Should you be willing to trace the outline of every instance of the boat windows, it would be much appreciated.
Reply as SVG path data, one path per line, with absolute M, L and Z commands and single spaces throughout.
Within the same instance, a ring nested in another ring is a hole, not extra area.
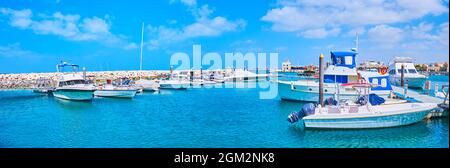
M 353 63 L 353 57 L 349 56 L 345 57 L 345 64 L 348 65 L 352 65 Z
M 343 63 L 341 62 L 343 62 L 341 57 L 337 57 L 336 60 L 336 64 L 339 65 Z
M 408 73 L 414 74 L 418 72 L 414 69 L 408 69 Z
M 374 78 L 373 80 L 372 78 L 372 84 L 374 85 L 378 85 L 378 79 Z
M 386 86 L 387 88 L 387 79 L 383 78 L 382 80 L 381 78 L 381 87 L 385 88 Z
M 402 74 L 401 69 L 399 69 L 397 70 L 398 74 L 401 74 L 401 72 Z M 406 73 L 407 73 L 407 70 L 405 68 L 403 72 Z
M 395 74 L 395 70 L 393 69 L 389 71 L 389 74 L 394 75 Z

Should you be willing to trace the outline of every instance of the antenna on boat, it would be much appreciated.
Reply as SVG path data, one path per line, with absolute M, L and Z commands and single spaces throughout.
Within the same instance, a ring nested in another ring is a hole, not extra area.
M 355 48 L 350 49 L 355 52 L 358 52 L 359 48 L 359 36 L 357 31 L 356 33 Z
M 359 49 L 359 36 L 357 31 L 356 33 L 356 50 L 358 53 Z
M 142 24 L 141 42 L 140 49 L 140 70 L 142 70 L 142 60 L 143 56 L 142 58 L 143 49 L 143 45 L 144 31 L 144 21 Z

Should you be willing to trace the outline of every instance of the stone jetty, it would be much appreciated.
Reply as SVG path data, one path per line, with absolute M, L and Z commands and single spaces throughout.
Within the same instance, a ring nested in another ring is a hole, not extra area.
M 57 78 L 59 73 L 56 72 L 52 73 L 30 73 L 8 74 L 0 74 L 0 89 L 26 89 L 35 87 L 39 82 L 44 80 L 49 81 L 53 84 L 56 84 Z M 170 71 L 156 70 L 150 71 L 90 71 L 86 72 L 86 78 L 94 81 L 97 80 L 104 80 L 109 79 L 114 80 L 126 78 L 133 79 L 145 78 L 148 79 L 165 77 L 169 75 Z M 81 74 L 84 72 L 77 72 Z

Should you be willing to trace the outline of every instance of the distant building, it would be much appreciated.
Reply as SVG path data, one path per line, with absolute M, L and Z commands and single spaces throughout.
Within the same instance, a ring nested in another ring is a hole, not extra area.
M 358 70 L 377 70 L 382 67 L 384 67 L 384 63 L 383 62 L 375 61 L 367 61 L 363 63 L 359 63 Z
M 444 62 L 440 63 L 433 63 L 428 65 L 428 67 L 427 71 L 430 72 L 444 72 L 448 71 L 448 64 L 447 62 Z
M 295 66 L 288 60 L 287 60 L 282 63 L 282 67 L 281 71 L 284 72 L 295 72 L 302 73 L 306 72 L 315 73 L 318 69 L 318 67 L 314 65 L 299 66 Z
M 287 60 L 283 62 L 282 65 L 282 71 L 285 72 L 290 72 L 292 69 L 292 65 L 290 61 L 288 60 Z

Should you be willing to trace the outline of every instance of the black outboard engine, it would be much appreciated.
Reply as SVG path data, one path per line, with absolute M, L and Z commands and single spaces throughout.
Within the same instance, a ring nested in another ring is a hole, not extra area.
M 315 105 L 312 103 L 308 103 L 304 105 L 300 111 L 291 113 L 288 117 L 287 119 L 290 123 L 294 123 L 298 121 L 304 117 L 310 115 L 314 114 L 315 110 Z
M 335 98 L 330 97 L 324 101 L 324 105 L 326 106 L 327 105 L 332 106 L 333 105 L 337 105 L 338 104 L 337 100 L 333 99 Z
M 361 105 L 366 105 L 368 101 L 366 96 L 359 96 L 356 101 L 355 103 Z

